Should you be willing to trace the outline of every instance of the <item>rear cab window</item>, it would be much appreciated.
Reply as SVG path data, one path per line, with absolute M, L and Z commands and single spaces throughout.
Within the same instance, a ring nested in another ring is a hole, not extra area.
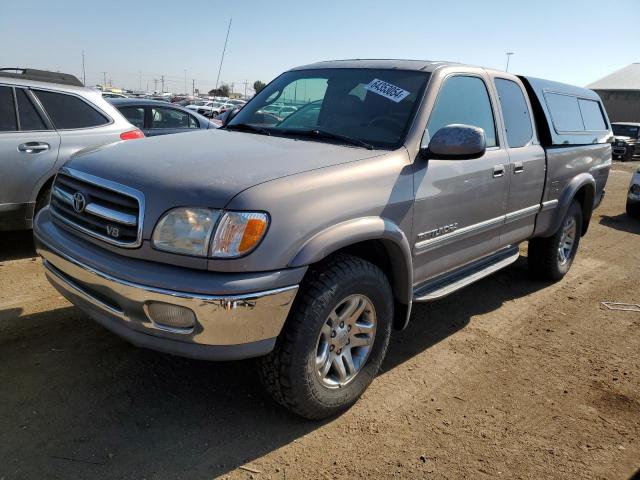
M 510 80 L 500 78 L 496 78 L 495 83 L 504 120 L 507 138 L 507 143 L 510 148 L 516 148 L 525 146 L 532 140 L 533 134 L 533 130 L 530 111 L 521 88 L 517 83 Z
M 73 95 L 66 94 L 41 90 L 33 90 L 51 119 L 56 129 L 80 129 L 96 127 L 108 124 L 111 120 L 83 100 Z

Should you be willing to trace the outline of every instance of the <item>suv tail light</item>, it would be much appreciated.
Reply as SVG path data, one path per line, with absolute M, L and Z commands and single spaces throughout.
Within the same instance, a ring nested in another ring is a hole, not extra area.
M 139 129 L 135 129 L 133 130 L 127 131 L 120 134 L 120 139 L 123 140 L 129 140 L 143 138 L 145 137 L 144 133 L 140 130 Z

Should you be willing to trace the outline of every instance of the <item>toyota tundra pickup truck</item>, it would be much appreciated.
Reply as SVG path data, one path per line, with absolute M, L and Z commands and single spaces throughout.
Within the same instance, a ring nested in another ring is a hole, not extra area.
M 68 299 L 102 325 L 136 345 L 176 355 L 217 361 L 255 357 L 263 384 L 276 400 L 304 418 L 323 418 L 350 407 L 370 384 L 382 364 L 393 329 L 407 328 L 413 302 L 432 302 L 517 261 L 521 242 L 528 242 L 528 266 L 536 277 L 559 281 L 569 270 L 594 210 L 603 196 L 612 156 L 610 123 L 598 95 L 588 89 L 456 63 L 402 60 L 349 60 L 317 63 L 289 70 L 275 79 L 239 111 L 229 114 L 222 129 L 118 143 L 74 156 L 59 172 L 53 184 L 51 202 L 35 219 L 35 240 L 49 281 Z M 281 119 L 264 112 L 275 103 L 297 107 Z

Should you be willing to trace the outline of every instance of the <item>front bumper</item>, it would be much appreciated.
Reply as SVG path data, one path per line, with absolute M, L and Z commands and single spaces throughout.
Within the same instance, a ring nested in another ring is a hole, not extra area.
M 50 217 L 45 209 L 38 217 L 34 229 L 37 252 L 41 255 L 48 280 L 61 294 L 99 323 L 134 344 L 142 347 L 182 356 L 212 360 L 231 360 L 264 355 L 273 349 L 276 338 L 283 326 L 298 288 L 296 284 L 253 293 L 227 294 L 222 295 L 214 294 L 190 293 L 180 290 L 180 276 L 189 275 L 188 269 L 176 269 L 174 279 L 175 289 L 160 288 L 123 279 L 77 259 L 73 251 L 65 251 L 50 232 L 57 227 L 51 223 Z M 153 302 L 186 307 L 194 313 L 195 323 L 192 328 L 184 329 L 171 328 L 157 323 L 151 317 L 148 306 Z

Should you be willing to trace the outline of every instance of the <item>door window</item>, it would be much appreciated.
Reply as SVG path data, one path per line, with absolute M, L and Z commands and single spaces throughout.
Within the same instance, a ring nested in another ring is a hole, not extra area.
M 160 129 L 198 128 L 198 124 L 192 116 L 184 112 L 175 109 L 162 107 L 154 107 L 151 111 L 152 123 L 150 128 Z
M 144 107 L 123 107 L 119 109 L 122 114 L 128 122 L 140 129 L 144 129 Z
M 0 87 L 0 131 L 17 131 L 17 123 L 12 88 L 8 87 Z
M 43 120 L 28 96 L 26 90 L 17 87 L 16 92 L 20 122 L 20 130 L 24 131 L 41 130 L 46 130 L 47 128 Z
M 42 104 L 57 129 L 73 129 L 94 127 L 110 123 L 108 119 L 94 108 L 79 98 L 71 95 L 46 91 L 35 90 L 34 92 Z
M 512 81 L 498 78 L 495 82 L 499 97 L 502 112 L 505 124 L 508 145 L 512 148 L 521 147 L 525 145 L 531 140 L 533 133 L 530 112 L 523 93 L 519 85 Z
M 440 91 L 427 126 L 427 132 L 430 137 L 443 127 L 453 124 L 464 124 L 482 128 L 485 134 L 487 147 L 493 147 L 497 145 L 494 116 L 488 92 L 483 80 L 477 77 L 469 76 L 455 76 L 446 80 Z

